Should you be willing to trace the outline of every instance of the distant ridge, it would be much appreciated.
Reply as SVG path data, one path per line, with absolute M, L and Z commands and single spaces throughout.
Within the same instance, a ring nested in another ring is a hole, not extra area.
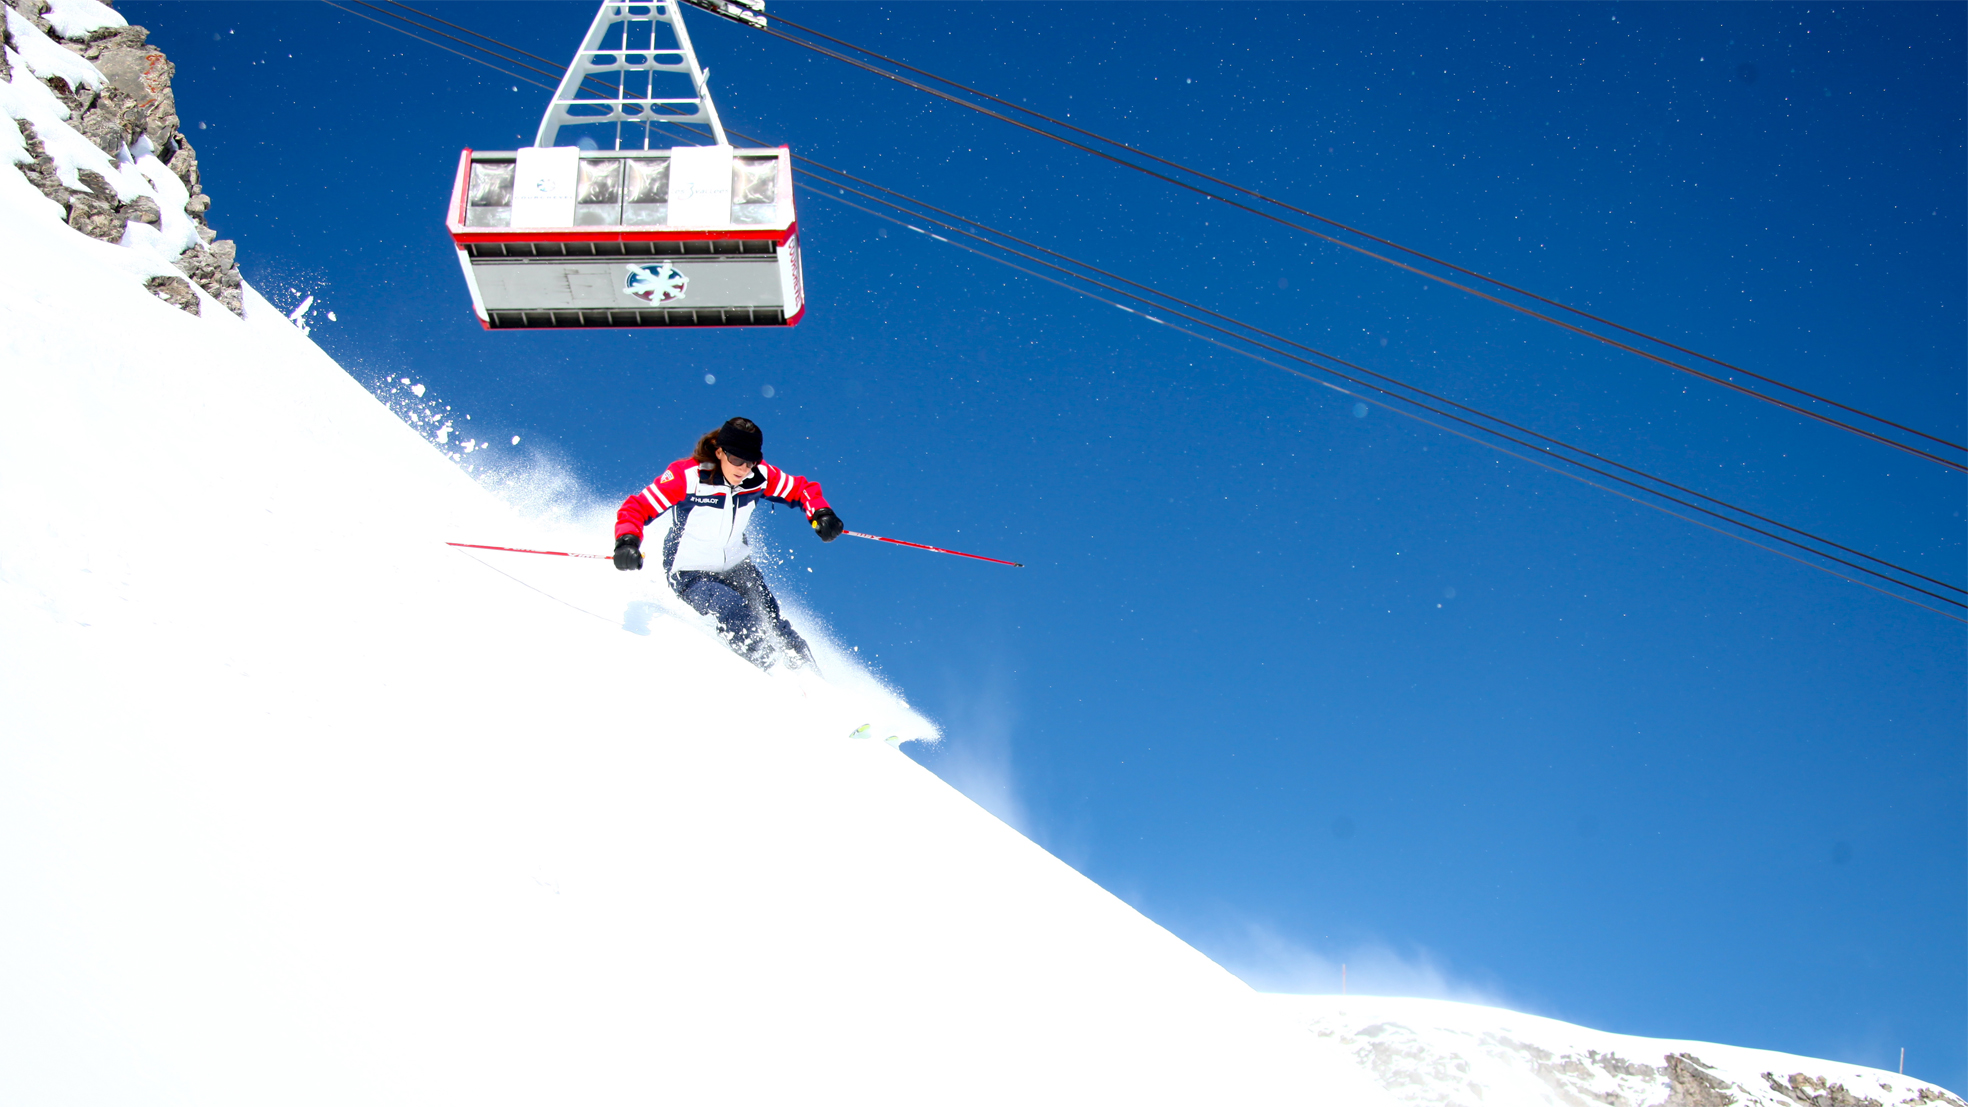
M 1932 1084 L 1884 1070 L 1764 1050 L 1606 1033 L 1555 1020 L 1470 1004 L 1407 998 L 1272 995 L 1263 998 L 1289 1020 L 1319 1039 L 1339 1046 L 1401 1103 L 1424 1107 L 1477 1107 L 1547 1105 L 1554 1107 L 1876 1107 L 1967 1107 L 1960 1098 Z

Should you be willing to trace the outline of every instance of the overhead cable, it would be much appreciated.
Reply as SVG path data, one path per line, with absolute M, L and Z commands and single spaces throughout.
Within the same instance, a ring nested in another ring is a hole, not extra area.
M 1968 462 L 1947 458 L 1607 336 L 1281 217 L 1043 129 L 959 97 L 768 26 L 765 33 L 1192 192 L 1594 340 L 1959 471 L 1968 472 Z M 1060 127 L 1418 258 L 1586 319 L 1950 449 L 1968 452 L 1968 446 L 1957 444 L 1603 318 L 1244 187 L 907 64 L 775 15 L 774 22 L 837 44 Z
M 1364 388 L 1372 390 L 1389 399 L 1408 404 L 1471 428 L 1474 430 L 1537 451 L 1539 456 L 1586 471 L 1634 489 L 1640 492 L 1676 504 L 1733 526 L 1739 527 L 1807 553 L 1837 563 L 1878 579 L 1922 594 L 1956 607 L 1968 610 L 1968 604 L 1897 578 L 1887 575 L 1886 573 L 1859 564 L 1804 544 L 1795 540 L 1750 524 L 1561 454 L 1553 454 L 1548 447 L 1540 447 L 1536 443 L 1529 442 L 1392 390 L 1391 388 L 1314 363 L 1289 351 L 1230 331 L 1228 329 L 1174 308 L 1156 307 L 1152 309 L 1165 312 L 1210 330 L 1224 334 L 1235 340 L 1276 355 L 1311 366 L 1316 370 Z M 1692 495 L 1713 504 L 1752 518 L 1760 520 L 1810 540 L 1860 557 L 1889 569 L 1968 596 L 1968 590 L 1921 574 L 1873 556 L 1818 537 L 1810 533 L 1781 523 L 1620 463 L 1616 463 L 1584 449 L 1576 447 L 1541 433 L 1524 429 L 1499 418 L 1481 412 L 1453 401 L 1448 401 L 1389 377 L 1373 372 L 1353 363 L 1288 340 L 1276 339 L 1368 377 L 1377 377 L 1396 388 L 1405 388 L 1432 399 L 1660 484 Z M 1577 476 L 1555 466 L 1508 450 L 1502 449 L 1471 435 L 1413 415 L 1413 413 L 1386 403 L 1376 403 L 1375 406 L 1416 419 L 1430 426 L 1490 446 L 1521 460 L 1530 461 L 1531 463 L 1758 546 L 1759 548 L 1772 549 L 1706 523 L 1660 507 L 1652 502 L 1637 499 L 1638 498 L 1615 489 L 1607 488 L 1606 486 Z M 1354 398 L 1371 402 L 1372 399 L 1331 384 L 1304 371 L 1253 354 L 1229 343 L 1166 323 L 1166 321 L 1151 315 L 1144 315 L 1149 321 L 1170 326 L 1179 332 L 1211 342 L 1211 343 L 1253 358 L 1271 366 L 1312 381 Z M 1038 265 L 1058 271 L 1114 294 L 1147 303 L 1141 296 L 1067 270 L 1043 259 L 1011 249 L 992 242 L 993 247 L 1023 258 Z M 1115 301 L 1105 299 L 1083 289 L 1008 262 L 1001 262 L 1036 277 L 1062 286 L 1130 312 L 1135 310 Z M 1154 294 L 1214 316 L 1218 316 L 1238 326 L 1275 339 L 1278 337 L 1207 309 L 1194 306 L 1164 293 L 1155 292 Z M 958 234 L 979 239 L 981 237 L 939 221 L 933 220 L 912 212 L 918 217 Z M 818 195 L 884 218 L 881 214 L 836 197 L 832 197 L 823 192 L 811 192 L 810 195 Z M 844 189 L 877 203 L 887 203 L 857 189 L 848 188 L 834 183 L 834 187 Z M 930 236 L 973 253 L 982 252 L 938 235 Z M 898 223 L 920 233 L 928 233 L 902 220 L 895 220 Z M 1832 572 L 1841 579 L 1854 580 L 1841 573 Z M 1796 560 L 1801 560 L 1779 550 L 1771 550 Z M 886 204 L 897 210 L 905 210 L 896 205 Z M 1854 581 L 1854 583 L 1867 583 L 1863 581 Z M 1125 282 L 1134 285 L 1136 282 Z M 1815 564 L 1807 561 L 1805 564 Z
M 1850 576 L 1799 555 L 1769 546 L 1717 525 L 1691 517 L 1635 495 L 1600 483 L 1540 459 L 1540 455 L 1559 462 L 1568 460 L 1540 450 L 1536 455 L 1527 455 L 1499 446 L 1493 442 L 1450 426 L 1446 426 L 1392 404 L 1377 400 L 1313 376 L 1306 372 L 1272 360 L 1225 340 L 1197 332 L 1144 313 L 1137 312 L 1116 301 L 1110 300 L 1060 279 L 1048 276 L 994 256 L 983 250 L 934 235 L 930 236 L 962 250 L 992 260 L 1022 273 L 1076 292 L 1084 296 L 1133 313 L 1173 331 L 1211 344 L 1312 382 L 1328 389 L 1444 432 L 1496 451 L 1505 455 L 1612 494 L 1642 506 L 1653 509 L 1711 531 L 1826 573 L 1844 581 L 1856 584 L 1900 601 L 1963 623 L 1968 623 L 1968 619 L 1949 611 L 1928 604 L 1870 582 Z M 838 197 L 830 196 L 823 192 L 812 192 L 808 194 L 833 201 L 885 220 L 899 224 L 922 233 L 921 228 L 913 227 L 904 221 Z M 1926 591 L 1882 575 L 1860 566 L 1851 566 L 1861 571 L 1903 587 L 1909 588 L 1957 607 L 1965 606 L 1958 602 Z M 1817 556 L 1822 557 L 1827 556 L 1806 547 L 1798 546 Z M 1518 441 L 1506 435 L 1495 435 L 1510 441 Z M 1831 558 L 1843 564 L 1851 565 L 1838 559 Z M 1169 312 L 1180 317 L 1181 312 Z M 1734 521 L 1718 516 L 1735 525 Z M 1589 465 L 1577 467 L 1590 469 Z M 1457 418 L 1458 422 L 1468 422 Z
M 1272 332 L 997 229 L 915 199 L 875 183 L 798 155 L 796 160 L 898 198 L 917 207 L 999 237 L 1152 295 L 1365 375 L 1596 461 L 1838 550 L 1967 596 L 1968 591 L 1783 523 L 1579 447 L 1343 359 Z M 967 233 L 947 224 L 941 224 L 958 233 Z
M 476 38 L 481 39 L 525 57 L 534 59 L 555 68 L 551 71 L 540 70 L 535 67 L 527 66 L 554 77 L 557 81 L 567 67 L 553 60 L 530 52 L 495 39 L 476 31 L 448 21 L 436 16 L 411 7 L 397 0 L 387 0 L 392 6 L 463 32 Z M 375 5 L 364 3 L 367 8 Z M 484 50 L 484 47 L 477 47 L 473 44 L 476 49 Z
M 927 235 L 981 257 L 1132 313 L 1150 321 L 1239 354 L 1362 401 L 1800 563 L 1964 623 L 1962 617 L 1828 567 L 1827 565 L 1761 543 L 1736 532 L 1662 506 L 1652 500 L 1613 488 L 1561 467 L 1561 465 L 1594 473 L 1645 495 L 1670 502 L 1957 608 L 1968 609 L 1968 604 L 1782 536 L 1553 451 L 1552 446 L 1575 453 L 1738 514 L 1764 522 L 1812 542 L 1853 555 L 1907 576 L 1968 596 L 1968 590 L 1933 578 L 1611 460 L 972 220 L 946 211 L 807 157 L 795 155 L 796 159 L 826 174 L 857 182 L 924 210 L 913 210 L 883 196 L 877 196 L 823 177 L 813 181 L 846 191 L 912 218 L 928 222 L 988 246 L 988 251 L 924 231 L 906 221 L 871 210 L 844 198 L 816 190 L 809 194 L 826 198 Z M 1219 333 L 1226 338 L 1203 334 L 1138 310 L 1089 290 L 1083 284 L 1090 284 L 1113 294 Z M 1377 393 L 1380 399 L 1351 391 L 1312 374 L 1253 352 L 1249 346 L 1311 367 L 1312 369 Z M 1490 438 L 1501 439 L 1533 451 L 1533 455 L 1527 456 L 1475 435 L 1416 414 L 1396 404 L 1406 404 L 1470 428 Z M 1439 408 L 1394 389 L 1402 389 L 1546 443 L 1544 447 Z M 1230 329 L 1236 327 L 1282 345 L 1289 346 L 1373 380 L 1358 378 Z M 544 88 L 554 87 L 492 66 L 482 59 L 412 35 L 411 37 L 488 66 L 512 77 Z M 1064 280 L 1031 270 L 995 254 L 992 250 L 1008 253 L 1059 273 L 1071 279 Z M 451 35 L 444 36 L 499 59 L 553 77 L 557 75 L 502 56 Z M 1066 264 L 1047 260 L 1012 248 L 984 236 L 987 233 L 1048 255 Z M 539 57 L 441 19 L 436 21 L 529 57 Z M 1147 299 L 1152 296 L 1208 316 L 1229 326 L 1210 321 Z M 1121 288 L 1087 276 L 1068 267 L 1070 265 L 1119 282 L 1129 288 Z M 967 224 L 982 234 L 943 221 L 922 211 Z M 402 28 L 371 18 L 371 22 L 409 35 Z M 323 1 L 338 9 L 368 19 L 329 0 Z M 738 132 L 730 132 L 747 141 L 760 141 Z
M 1968 448 L 1731 364 L 1433 256 L 1170 160 L 1116 140 L 777 16 L 777 22 L 881 60 L 883 63 L 911 71 L 1074 132 L 1209 181 L 1211 182 L 1509 291 L 1952 449 L 1968 450 Z M 1954 469 L 1968 471 L 1968 466 L 1907 446 L 1655 355 L 1632 347 L 1564 322 L 1529 310 L 1364 249 L 1203 191 L 1183 182 L 1150 172 L 1150 175 L 1554 324 L 1806 415 L 1905 450 Z M 826 55 L 1015 124 L 1013 124 L 1058 141 L 1067 141 L 1032 127 L 918 84 L 886 73 L 859 61 L 804 43 L 783 33 L 767 32 Z M 410 7 L 399 0 L 388 0 L 392 5 L 549 65 L 558 65 L 548 59 Z M 1068 141 L 1067 144 L 1130 168 L 1141 169 L 1113 156 Z M 556 78 L 558 73 L 501 57 L 510 64 L 516 64 Z M 365 7 L 376 8 L 362 0 L 351 0 Z M 420 28 L 442 35 L 435 28 Z
M 356 11 L 330 0 L 321 0 L 329 6 L 345 13 L 368 21 L 405 35 L 424 43 L 474 62 L 485 65 L 496 70 L 509 77 L 535 84 L 541 83 L 528 78 L 511 72 L 480 57 L 462 52 L 414 34 L 402 28 L 383 21 L 372 16 Z M 516 64 L 505 58 L 499 58 L 500 61 L 504 61 L 510 64 Z M 359 4 L 362 0 L 352 0 L 351 1 Z M 372 5 L 361 4 L 365 7 L 372 7 Z M 524 68 L 535 68 L 530 65 Z M 541 86 L 550 88 L 553 86 Z

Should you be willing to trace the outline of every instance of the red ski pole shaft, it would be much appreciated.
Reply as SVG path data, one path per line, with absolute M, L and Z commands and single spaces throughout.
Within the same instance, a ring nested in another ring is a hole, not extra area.
M 1023 567 L 1021 563 L 941 548 L 929 545 L 862 533 L 844 529 L 842 533 L 852 536 L 945 554 L 985 561 L 1013 567 Z
M 487 545 L 447 542 L 447 545 L 456 547 L 540 555 L 611 560 L 611 555 L 556 551 L 524 549 Z

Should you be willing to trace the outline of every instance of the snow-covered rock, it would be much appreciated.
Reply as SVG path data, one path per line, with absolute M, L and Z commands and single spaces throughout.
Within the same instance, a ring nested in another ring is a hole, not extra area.
M 0 162 L 21 166 L 26 182 L 52 203 L 28 204 L 90 236 L 148 253 L 170 268 L 152 275 L 152 288 L 168 302 L 196 314 L 202 301 L 188 286 L 195 285 L 236 315 L 243 312 L 241 283 L 231 242 L 218 241 L 204 220 L 211 201 L 201 190 L 195 153 L 181 132 L 170 82 L 175 69 L 162 52 L 147 44 L 145 28 L 131 26 L 98 0 L 64 0 L 40 14 L 41 0 L 21 0 L 0 19 L 0 117 L 15 124 L 0 124 Z
M 43 16 L 53 29 L 64 38 L 78 40 L 87 39 L 94 31 L 127 26 L 127 21 L 112 8 L 98 0 L 49 0 L 48 7 Z
M 20 61 L 16 64 L 24 65 L 34 76 L 44 80 L 60 78 L 72 89 L 101 89 L 108 84 L 107 78 L 89 61 L 57 44 L 18 11 L 10 7 L 5 10 L 6 31 Z

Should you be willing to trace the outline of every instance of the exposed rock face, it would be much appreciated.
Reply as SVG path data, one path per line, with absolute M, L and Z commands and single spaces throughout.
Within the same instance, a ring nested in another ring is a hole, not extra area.
M 188 278 L 238 316 L 244 312 L 234 243 L 218 239 L 206 220 L 212 199 L 203 193 L 195 151 L 182 133 L 170 81 L 176 69 L 162 51 L 148 44 L 143 26 L 101 27 L 80 40 L 65 38 L 42 17 L 46 0 L 4 0 L 48 37 L 93 63 L 109 82 L 108 87 L 75 89 L 59 76 L 44 82 L 71 112 L 69 124 L 112 158 L 145 143 L 183 183 L 192 199 L 184 206 L 202 242 L 183 253 L 174 264 Z M 129 222 L 157 225 L 161 214 L 155 201 L 143 196 L 121 202 L 114 187 L 98 174 L 84 170 L 79 176 L 87 191 L 70 190 L 58 179 L 53 162 L 30 123 L 18 121 L 34 162 L 18 167 L 30 182 L 65 210 L 70 227 L 96 238 L 119 243 Z M 155 278 L 150 284 L 161 297 L 196 314 L 198 301 L 184 281 L 183 295 L 168 295 L 158 290 L 178 278 Z M 11 79 L 10 67 L 0 53 L 0 80 Z M 10 34 L 0 28 L 10 47 L 15 47 Z
M 175 265 L 186 275 L 236 314 L 240 313 L 242 300 L 241 279 L 235 260 L 235 244 L 229 240 L 218 240 L 211 243 L 207 250 L 191 250 L 180 256 Z
M 157 276 L 146 280 L 146 288 L 159 298 L 192 314 L 200 314 L 198 299 L 190 284 L 182 277 Z
M 155 150 L 168 151 L 179 132 L 179 121 L 170 82 L 176 68 L 161 51 L 145 45 L 147 31 L 139 25 L 97 32 L 81 51 L 110 79 L 111 85 L 103 94 L 110 110 L 97 109 L 91 116 L 111 116 L 98 129 L 112 139 L 127 143 L 142 135 L 149 137 Z
M 1731 1082 L 1716 1075 L 1696 1057 L 1685 1053 L 1667 1055 L 1664 1059 L 1669 1081 L 1670 1093 L 1663 1107 L 1730 1107 L 1738 1101 L 1727 1091 Z
M 1850 1091 L 1842 1084 L 1802 1073 L 1793 1073 L 1786 1079 L 1780 1079 L 1775 1074 L 1766 1072 L 1762 1075 L 1773 1089 L 1798 1103 L 1816 1107 L 1885 1107 L 1879 1099 L 1858 1095 Z M 1923 1095 L 1920 1102 L 1947 1102 L 1950 1097 L 1928 1097 Z

